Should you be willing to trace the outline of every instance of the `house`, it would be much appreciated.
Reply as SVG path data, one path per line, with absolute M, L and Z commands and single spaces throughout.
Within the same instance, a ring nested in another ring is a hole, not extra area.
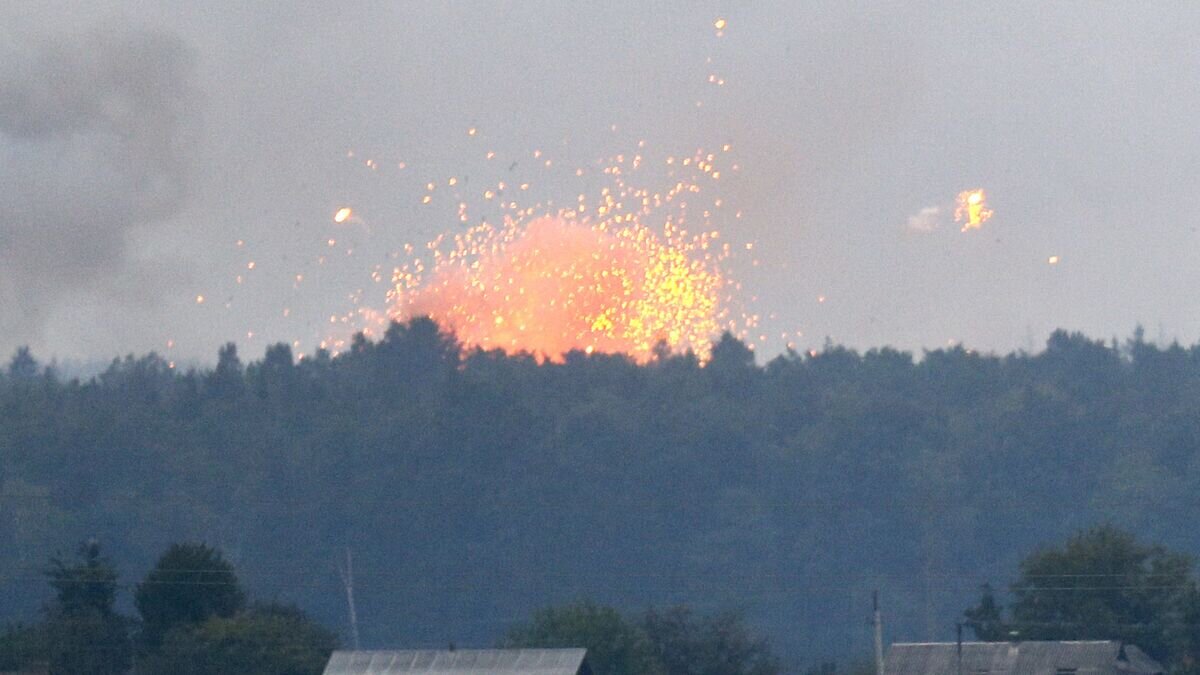
M 456 650 L 334 651 L 324 671 L 324 675 L 405 675 L 418 673 L 444 675 L 593 675 L 587 663 L 585 649 L 495 649 L 483 650 L 464 649 Z
M 898 643 L 891 646 L 885 659 L 883 675 L 1162 675 L 1164 668 L 1134 645 L 1115 641 L 1090 641 L 963 642 L 959 643 Z

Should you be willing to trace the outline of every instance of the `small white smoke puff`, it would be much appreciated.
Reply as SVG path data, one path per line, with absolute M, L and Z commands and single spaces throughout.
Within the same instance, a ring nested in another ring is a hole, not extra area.
M 922 233 L 928 233 L 933 231 L 939 227 L 940 223 L 941 208 L 938 206 L 929 206 L 922 209 L 917 213 L 908 217 L 907 222 L 908 231 Z

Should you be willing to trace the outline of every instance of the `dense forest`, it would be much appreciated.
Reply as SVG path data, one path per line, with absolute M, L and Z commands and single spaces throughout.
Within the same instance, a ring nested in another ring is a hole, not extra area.
M 885 349 L 859 353 L 832 345 L 815 354 L 785 354 L 761 365 L 741 342 L 724 336 L 707 364 L 665 351 L 645 366 L 619 356 L 572 353 L 559 365 L 496 352 L 466 351 L 426 319 L 394 325 L 378 343 L 361 338 L 337 358 L 321 352 L 298 361 L 286 345 L 271 346 L 260 360 L 243 364 L 233 344 L 222 348 L 215 369 L 178 372 L 156 355 L 119 359 L 94 379 L 65 381 L 21 349 L 0 375 L 0 620 L 34 620 L 47 602 L 45 560 L 92 537 L 101 542 L 131 588 L 172 541 L 202 541 L 221 548 L 255 598 L 297 605 L 347 639 L 346 598 L 339 567 L 351 551 L 359 629 L 364 647 L 491 646 L 538 608 L 586 598 L 627 611 L 682 603 L 703 612 L 737 609 L 788 663 L 869 659 L 871 591 L 881 591 L 887 640 L 948 639 L 985 582 L 1013 578 L 1021 557 L 1083 528 L 1107 522 L 1184 553 L 1200 554 L 1200 531 L 1193 526 L 1200 479 L 1200 347 L 1156 346 L 1137 334 L 1120 345 L 1058 331 L 1039 354 L 986 355 L 959 348 L 912 354 Z

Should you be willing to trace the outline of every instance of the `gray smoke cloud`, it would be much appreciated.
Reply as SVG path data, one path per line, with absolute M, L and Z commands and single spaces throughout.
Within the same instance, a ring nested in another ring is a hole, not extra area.
M 86 304 L 149 301 L 164 283 L 161 266 L 136 259 L 130 252 L 130 241 L 140 230 L 169 218 L 181 208 L 187 195 L 189 139 L 197 124 L 197 101 L 192 53 L 184 42 L 170 34 L 123 29 L 62 36 L 22 45 L 0 62 L 0 312 L 0 327 L 10 339 L 36 339 L 47 317 L 65 304 L 63 300 Z

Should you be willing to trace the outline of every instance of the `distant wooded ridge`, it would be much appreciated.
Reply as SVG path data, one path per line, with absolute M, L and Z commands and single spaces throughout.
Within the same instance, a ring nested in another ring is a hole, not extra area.
M 47 597 L 41 574 L 48 555 L 96 537 L 132 585 L 172 541 L 203 541 L 222 549 L 254 597 L 297 605 L 345 635 L 345 597 L 336 562 L 353 550 L 359 626 L 364 646 L 491 645 L 537 608 L 584 598 L 630 611 L 683 603 L 703 612 L 737 608 L 787 661 L 869 656 L 871 591 L 882 594 L 886 640 L 951 639 L 963 609 L 979 599 L 978 584 L 1014 578 L 1022 555 L 1096 524 L 1111 523 L 1183 553 L 1200 553 L 1194 516 L 1200 495 L 1200 347 L 1154 345 L 1137 334 L 1119 344 L 1056 331 L 1042 352 L 987 355 L 954 348 L 913 355 L 885 348 L 862 353 L 831 345 L 815 355 L 786 354 L 759 366 L 747 346 L 726 335 L 704 368 L 688 355 L 669 355 L 639 366 L 620 356 L 572 354 L 561 364 L 537 364 L 532 358 L 463 350 L 428 319 L 394 325 L 379 342 L 360 339 L 336 359 L 322 352 L 297 363 L 287 345 L 272 346 L 260 360 L 244 364 L 231 344 L 213 369 L 178 372 L 157 356 L 123 358 L 88 381 L 62 381 L 21 350 L 0 375 L 0 619 L 34 619 Z

